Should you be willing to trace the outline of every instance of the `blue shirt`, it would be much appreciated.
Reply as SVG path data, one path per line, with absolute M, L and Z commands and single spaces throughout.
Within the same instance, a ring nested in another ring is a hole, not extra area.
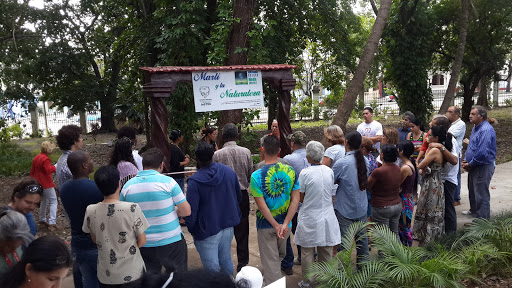
M 412 132 L 411 131 L 410 128 L 405 129 L 402 127 L 400 127 L 396 130 L 398 130 L 399 138 L 399 140 L 408 140 L 407 137 L 408 133 Z
M 472 131 L 469 144 L 467 150 L 465 154 L 465 159 L 470 166 L 478 166 L 490 164 L 494 163 L 496 156 L 497 146 L 495 129 L 492 126 L 488 121 L 484 120 L 483 122 L 473 128 Z
M 283 224 L 287 214 L 291 198 L 291 192 L 300 189 L 298 179 L 294 170 L 291 166 L 285 164 L 279 163 L 265 165 L 260 169 L 256 170 L 251 176 L 250 191 L 253 197 L 263 197 L 263 198 L 273 217 L 279 224 Z M 268 222 L 258 208 L 256 213 L 257 221 L 257 230 L 269 228 L 273 228 L 271 224 Z M 290 221 L 290 227 L 292 225 Z
M 24 215 L 27 221 L 28 227 L 29 225 L 30 233 L 35 236 L 36 235 L 38 230 L 37 231 L 37 226 L 34 219 L 32 212 L 28 212 L 30 213 Z M 8 206 L 8 210 L 14 210 L 12 207 Z
M 299 149 L 294 151 L 292 154 L 287 155 L 282 159 L 286 160 L 295 171 L 296 176 L 298 179 L 298 176 L 303 169 L 311 166 L 311 164 L 307 161 L 306 156 L 306 151 L 303 147 L 303 149 Z
M 185 197 L 179 185 L 173 178 L 160 174 L 158 171 L 150 169 L 141 171 L 124 185 L 120 195 L 120 200 L 138 204 L 142 210 L 150 226 L 146 231 L 146 244 L 142 247 L 155 247 L 164 246 L 181 240 L 182 232 L 179 222 L 178 216 L 175 210 L 176 206 L 186 201 Z
M 73 179 L 64 182 L 60 188 L 60 192 L 59 194 L 64 208 L 69 217 L 71 229 L 71 244 L 72 248 L 88 250 L 89 249 L 97 249 L 96 245 L 91 239 L 90 234 L 83 232 L 82 228 L 87 207 L 92 204 L 100 203 L 104 199 L 103 195 L 95 183 L 95 182 L 87 178 Z
M 335 163 L 333 167 L 334 175 L 334 182 L 338 184 L 338 187 L 336 193 L 334 208 L 344 217 L 350 219 L 357 219 L 363 217 L 367 212 L 368 200 L 366 190 L 360 190 L 359 186 L 355 156 L 354 157 L 355 151 L 349 151 L 344 158 L 342 158 Z M 368 160 L 364 158 L 368 172 L 369 165 Z
M 190 233 L 192 234 L 195 240 L 203 240 L 211 236 L 218 234 L 221 230 L 239 225 L 241 217 L 241 212 L 238 204 L 241 198 L 241 192 L 237 175 L 230 167 L 220 163 L 213 162 L 209 165 L 201 168 L 187 180 L 188 185 L 186 198 L 191 207 L 191 215 L 185 218 L 186 223 Z

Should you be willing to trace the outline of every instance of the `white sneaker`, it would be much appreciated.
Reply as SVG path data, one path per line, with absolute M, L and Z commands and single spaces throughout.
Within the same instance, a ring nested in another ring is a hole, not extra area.
M 301 288 L 307 288 L 312 287 L 309 285 L 311 284 L 303 280 L 302 279 L 299 283 L 298 281 L 298 287 Z
M 467 210 L 463 210 L 462 213 L 464 215 L 471 215 L 472 214 L 471 211 Z

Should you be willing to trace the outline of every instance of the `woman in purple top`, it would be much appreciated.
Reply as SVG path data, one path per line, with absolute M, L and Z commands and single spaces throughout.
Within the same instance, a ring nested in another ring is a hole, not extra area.
M 120 174 L 121 186 L 134 176 L 139 172 L 135 163 L 132 152 L 132 142 L 128 137 L 124 137 L 117 140 L 114 150 L 112 153 L 111 159 L 109 164 L 115 166 L 118 170 Z
M 411 226 L 414 207 L 414 200 L 417 199 L 417 186 L 418 182 L 416 164 L 413 154 L 415 150 L 414 144 L 408 140 L 401 140 L 397 146 L 402 164 L 401 171 L 401 188 L 400 195 L 402 199 L 402 210 L 399 221 L 399 234 L 401 242 L 406 246 L 412 246 L 413 239 L 412 234 Z

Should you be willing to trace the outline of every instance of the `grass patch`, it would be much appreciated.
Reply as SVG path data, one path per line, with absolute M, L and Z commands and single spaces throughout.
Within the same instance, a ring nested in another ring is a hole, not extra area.
M 503 108 L 496 108 L 489 111 L 488 114 L 491 117 L 496 118 L 499 120 L 512 120 L 512 107 L 505 107 Z
M 16 144 L 12 143 L 0 143 L 0 176 L 22 176 L 29 175 L 31 167 L 33 156 L 24 149 Z

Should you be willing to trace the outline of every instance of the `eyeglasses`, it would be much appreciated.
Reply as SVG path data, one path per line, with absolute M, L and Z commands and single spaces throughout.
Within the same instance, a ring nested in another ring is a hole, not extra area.
M 24 188 L 23 191 L 32 194 L 42 194 L 43 191 L 42 186 L 35 184 L 31 185 L 29 185 Z

